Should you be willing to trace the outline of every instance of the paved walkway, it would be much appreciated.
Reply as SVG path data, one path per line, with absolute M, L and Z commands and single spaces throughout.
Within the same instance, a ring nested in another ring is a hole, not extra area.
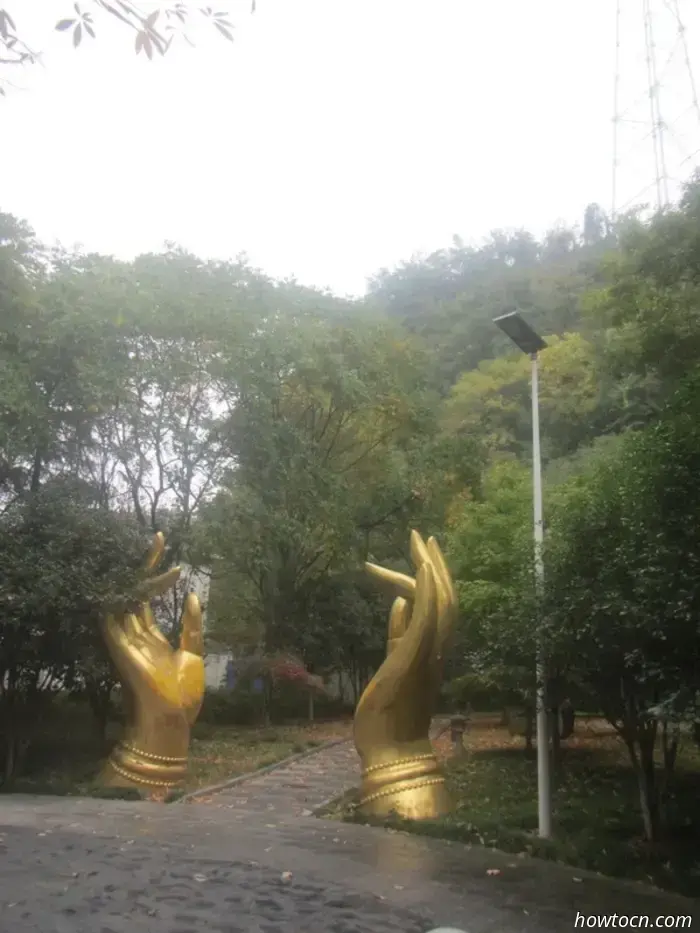
M 456 926 L 470 933 L 555 933 L 574 930 L 575 915 L 650 915 L 680 915 L 700 918 L 696 903 L 639 885 L 614 881 L 549 863 L 417 836 L 314 818 L 309 812 L 357 780 L 357 762 L 351 745 L 339 745 L 264 775 L 258 775 L 200 804 L 164 805 L 70 798 L 0 796 L 0 931 L 10 933 L 295 933 L 424 933 L 436 926 Z
M 346 741 L 298 759 L 284 766 L 249 778 L 210 797 L 206 795 L 200 800 L 216 807 L 233 811 L 241 815 L 259 814 L 277 817 L 306 817 L 359 783 L 360 776 L 359 759 L 351 741 Z

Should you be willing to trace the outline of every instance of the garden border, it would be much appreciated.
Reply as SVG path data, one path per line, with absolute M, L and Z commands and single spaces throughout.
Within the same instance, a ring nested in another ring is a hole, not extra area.
M 343 738 L 339 739 L 333 739 L 299 753 L 294 754 L 278 761 L 219 783 L 191 791 L 176 799 L 172 804 L 180 804 L 187 803 L 200 797 L 220 792 L 259 775 L 271 772 L 298 760 L 306 758 L 338 745 L 351 742 L 352 738 Z

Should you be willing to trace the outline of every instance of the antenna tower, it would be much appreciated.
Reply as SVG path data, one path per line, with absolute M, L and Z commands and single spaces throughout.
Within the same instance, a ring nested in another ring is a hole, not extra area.
M 616 0 L 612 191 L 612 219 L 630 210 L 648 208 L 661 210 L 677 199 L 682 186 L 700 164 L 700 102 L 692 62 L 700 51 L 700 11 L 696 10 L 697 0 Z

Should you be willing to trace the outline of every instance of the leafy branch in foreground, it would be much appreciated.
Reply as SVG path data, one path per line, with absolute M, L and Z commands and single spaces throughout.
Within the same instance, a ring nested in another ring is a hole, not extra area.
M 160 6 L 146 14 L 132 0 L 88 0 L 88 7 L 84 4 L 74 3 L 70 15 L 57 21 L 55 27 L 56 31 L 71 33 L 73 47 L 78 48 L 86 37 L 93 39 L 97 38 L 94 10 L 98 16 L 105 14 L 133 30 L 135 50 L 137 54 L 142 52 L 151 60 L 155 52 L 162 56 L 169 50 L 174 39 L 178 36 L 194 46 L 188 31 L 194 17 L 199 17 L 209 22 L 217 32 L 227 40 L 232 42 L 234 28 L 226 11 L 216 10 L 212 7 L 178 1 L 172 4 Z M 40 57 L 22 37 L 15 20 L 8 9 L 0 8 L 0 66 L 35 64 Z M 251 0 L 250 12 L 255 13 L 256 0 Z M 5 91 L 0 84 L 0 95 L 4 95 Z

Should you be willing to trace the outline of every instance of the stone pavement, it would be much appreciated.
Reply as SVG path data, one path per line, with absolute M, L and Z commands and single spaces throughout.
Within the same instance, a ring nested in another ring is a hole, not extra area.
M 586 915 L 621 914 L 670 915 L 700 917 L 696 902 L 668 895 L 640 885 L 614 881 L 551 863 L 400 833 L 318 819 L 309 812 L 344 787 L 356 783 L 357 765 L 350 747 L 340 745 L 239 784 L 202 803 L 175 805 L 67 798 L 0 796 L 0 933 L 279 933 L 395 933 L 423 933 L 438 925 L 458 927 L 470 933 L 551 933 L 573 929 L 577 910 Z
M 292 817 L 308 816 L 359 783 L 360 776 L 359 759 L 351 741 L 344 741 L 292 761 L 288 764 L 260 774 L 255 774 L 210 796 L 204 793 L 199 799 L 203 802 L 244 815 L 256 814 Z M 195 797 L 190 803 L 198 802 Z

